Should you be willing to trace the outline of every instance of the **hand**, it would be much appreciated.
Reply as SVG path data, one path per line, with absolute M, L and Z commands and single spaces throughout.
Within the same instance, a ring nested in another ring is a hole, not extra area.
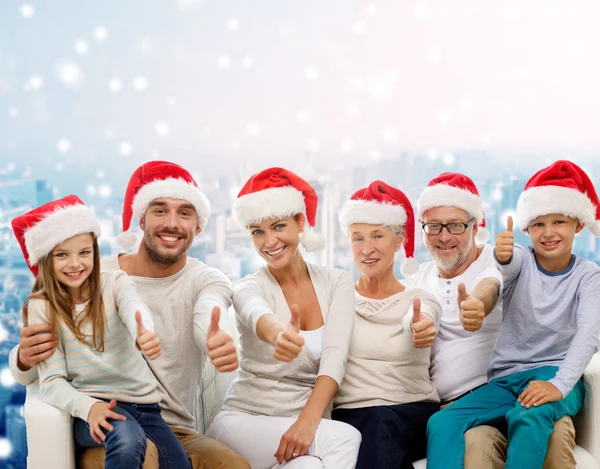
M 238 360 L 237 351 L 232 337 L 219 327 L 220 313 L 220 308 L 216 306 L 212 309 L 211 321 L 207 335 L 207 347 L 210 359 L 215 367 L 219 372 L 231 372 L 238 368 Z
M 495 253 L 496 257 L 501 264 L 507 264 L 513 256 L 514 242 L 513 224 L 513 220 L 511 216 L 508 216 L 507 221 L 507 230 L 498 234 L 496 240 L 495 249 Z
M 101 444 L 103 443 L 106 437 L 101 428 L 110 431 L 114 428 L 106 419 L 121 420 L 126 420 L 126 416 L 113 412 L 116 407 L 116 402 L 113 398 L 108 405 L 104 402 L 96 402 L 91 408 L 87 419 L 90 429 L 90 434 L 96 443 Z
M 140 311 L 136 311 L 135 315 L 137 326 L 137 337 L 136 342 L 146 359 L 153 360 L 159 357 L 161 353 L 160 341 L 155 332 L 147 330 L 142 322 Z
M 458 301 L 460 312 L 460 319 L 464 329 L 471 332 L 475 332 L 481 328 L 485 315 L 485 305 L 479 298 L 472 296 L 467 293 L 465 284 L 461 282 L 458 286 Z
M 319 422 L 313 423 L 301 417 L 300 416 L 281 438 L 279 447 L 274 456 L 280 465 L 284 462 L 306 454 L 314 439 L 317 427 Z
M 551 383 L 547 381 L 530 381 L 528 386 L 521 394 L 518 399 L 519 404 L 529 409 L 532 405 L 536 407 L 549 402 L 560 401 L 563 397 L 561 391 Z
M 290 322 L 286 328 L 277 335 L 274 346 L 275 347 L 274 356 L 278 361 L 290 362 L 297 357 L 300 353 L 304 344 L 304 337 L 298 333 L 300 329 L 299 320 L 300 313 L 298 306 L 295 304 L 290 306 L 291 318 Z
M 26 371 L 40 362 L 52 356 L 58 344 L 58 336 L 51 333 L 52 329 L 50 324 L 35 324 L 30 326 L 24 326 L 20 332 L 20 339 L 18 353 L 18 366 L 22 371 Z
M 419 297 L 413 300 L 413 315 L 411 320 L 412 340 L 413 346 L 416 348 L 426 348 L 431 347 L 435 338 L 437 331 L 434 325 L 434 321 L 428 317 L 422 317 L 420 309 L 421 305 Z

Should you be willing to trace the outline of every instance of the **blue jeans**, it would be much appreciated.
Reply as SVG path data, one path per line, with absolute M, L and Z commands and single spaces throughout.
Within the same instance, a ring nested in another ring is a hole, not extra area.
M 192 469 L 187 457 L 177 438 L 161 416 L 159 404 L 130 404 L 118 402 L 114 412 L 125 416 L 127 420 L 121 421 L 109 420 L 114 429 L 110 431 L 102 429 L 106 437 L 103 445 L 96 443 L 91 436 L 89 424 L 85 421 L 78 418 L 74 419 L 74 434 L 76 443 L 82 447 L 105 446 L 105 469 L 142 469 L 146 448 L 146 438 L 150 439 L 157 447 L 160 469 Z
M 545 366 L 495 379 L 455 402 L 434 415 L 429 421 L 427 429 L 428 438 L 427 461 L 427 469 L 463 469 L 465 445 L 464 433 L 471 428 L 481 425 L 492 424 L 506 420 L 508 427 L 508 440 L 509 444 L 505 469 L 542 469 L 548 448 L 549 439 L 554 427 L 554 423 L 565 415 L 574 416 L 580 409 L 583 403 L 584 389 L 583 383 L 580 379 L 567 396 L 558 401 L 546 403 L 536 407 L 525 408 L 517 400 L 530 381 L 537 380 L 548 381 L 555 376 L 558 368 L 554 366 Z
M 412 462 L 425 457 L 426 451 L 426 428 L 429 418 L 439 410 L 439 404 L 427 402 L 416 402 L 412 403 L 347 409 L 337 409 L 333 411 L 332 418 L 352 425 L 361 432 L 362 438 L 357 461 L 356 469 L 414 469 Z

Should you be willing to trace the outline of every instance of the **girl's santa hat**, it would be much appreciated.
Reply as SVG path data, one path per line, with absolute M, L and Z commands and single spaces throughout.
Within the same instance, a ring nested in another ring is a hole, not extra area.
M 262 171 L 251 177 L 240 191 L 232 209 L 234 218 L 244 229 L 251 224 L 272 218 L 282 218 L 295 215 L 299 213 L 305 213 L 308 228 L 305 223 L 304 232 L 300 234 L 300 242 L 308 252 L 320 251 L 325 248 L 325 238 L 311 229 L 315 227 L 318 201 L 318 197 L 314 189 L 306 181 L 290 171 L 276 166 Z
M 160 197 L 186 200 L 193 205 L 196 211 L 198 219 L 198 225 L 202 230 L 207 223 L 210 212 L 210 205 L 208 199 L 201 191 L 196 182 L 188 171 L 182 167 L 174 163 L 163 161 L 150 161 L 137 168 L 131 177 L 126 190 L 122 218 L 123 233 L 117 236 L 117 243 L 124 248 L 133 248 L 137 241 L 137 236 L 129 230 L 133 214 L 139 219 L 143 218 L 146 210 L 152 201 Z
M 398 189 L 392 187 L 381 181 L 374 181 L 368 187 L 358 190 L 342 208 L 339 217 L 343 232 L 348 234 L 350 225 L 357 223 L 392 226 L 404 226 L 405 236 L 404 248 L 406 257 L 401 266 L 401 271 L 404 276 L 414 275 L 419 270 L 419 264 L 414 258 L 414 231 L 415 218 L 411 203 L 403 192 Z
M 525 230 L 534 219 L 540 216 L 556 213 L 565 215 L 577 219 L 596 236 L 600 236 L 600 202 L 592 182 L 585 172 L 578 166 L 568 160 L 560 160 L 534 174 L 527 183 L 518 201 L 517 208 L 517 219 L 520 227 Z
M 101 232 L 100 224 L 89 208 L 75 195 L 70 195 L 63 198 L 50 202 L 32 210 L 12 220 L 12 227 L 27 263 L 34 276 L 38 276 L 38 262 L 53 251 L 57 245 L 74 236 L 86 233 L 91 233 L 96 237 L 100 236 Z
M 418 219 L 422 220 L 423 213 L 432 208 L 449 206 L 461 209 L 468 213 L 471 217 L 475 219 L 478 225 L 478 231 L 475 239 L 477 243 L 481 244 L 486 242 L 490 239 L 490 234 L 486 227 L 482 202 L 475 184 L 469 177 L 459 173 L 452 173 L 446 172 L 431 180 L 427 187 L 421 194 L 418 200 L 417 205 Z

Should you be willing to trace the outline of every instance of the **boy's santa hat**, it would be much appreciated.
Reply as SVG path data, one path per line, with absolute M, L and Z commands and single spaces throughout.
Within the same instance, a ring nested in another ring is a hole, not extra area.
M 414 258 L 414 227 L 415 219 L 413 210 L 410 202 L 404 193 L 398 189 L 392 187 L 381 181 L 374 181 L 367 187 L 359 190 L 353 194 L 349 201 L 345 203 L 341 210 L 339 218 L 344 233 L 348 234 L 350 225 L 357 223 L 392 226 L 404 226 L 405 236 L 404 248 L 406 257 L 401 266 L 401 271 L 404 276 L 409 276 L 415 274 L 420 266 Z
M 290 171 L 276 166 L 262 171 L 256 174 L 249 179 L 239 193 L 232 210 L 235 220 L 244 228 L 253 223 L 257 223 L 272 218 L 282 218 L 295 215 L 299 213 L 305 213 L 308 228 L 305 223 L 304 232 L 300 234 L 300 242 L 308 252 L 320 251 L 325 248 L 325 238 L 311 229 L 315 227 L 318 201 L 318 197 L 314 189 L 306 181 Z
M 486 227 L 482 202 L 475 184 L 470 178 L 463 174 L 446 172 L 431 180 L 426 188 L 421 194 L 417 203 L 418 219 L 422 220 L 423 213 L 432 208 L 449 206 L 461 209 L 468 213 L 471 217 L 475 219 L 478 225 L 478 231 L 475 239 L 477 243 L 481 244 L 486 242 L 490 239 L 490 234 Z
M 527 183 L 518 201 L 517 208 L 517 219 L 520 227 L 525 230 L 534 219 L 540 216 L 556 213 L 578 219 L 580 223 L 586 227 L 596 236 L 600 236 L 600 203 L 594 187 L 589 177 L 580 167 L 567 160 L 560 160 L 534 174 Z
M 63 198 L 50 202 L 32 210 L 12 220 L 12 227 L 27 263 L 34 276 L 38 275 L 38 262 L 53 251 L 57 245 L 74 236 L 86 233 L 91 233 L 96 237 L 100 236 L 101 232 L 100 224 L 89 208 L 75 195 L 70 195 Z
M 207 223 L 210 212 L 210 205 L 208 199 L 201 191 L 196 182 L 188 171 L 182 167 L 174 163 L 163 161 L 150 161 L 137 168 L 131 177 L 126 190 L 122 218 L 123 233 L 117 236 L 117 241 L 120 246 L 126 248 L 133 248 L 137 240 L 136 235 L 129 231 L 133 214 L 140 220 L 144 215 L 146 210 L 152 201 L 158 198 L 171 198 L 184 200 L 192 204 L 196 211 L 198 219 L 198 225 L 202 230 Z

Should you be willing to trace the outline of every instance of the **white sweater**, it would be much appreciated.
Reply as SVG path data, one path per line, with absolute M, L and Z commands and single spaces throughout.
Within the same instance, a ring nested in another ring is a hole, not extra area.
M 408 289 L 384 299 L 372 299 L 356 294 L 356 308 L 355 323 L 344 380 L 334 402 L 335 408 L 358 408 L 385 405 L 391 405 L 425 401 L 439 403 L 438 395 L 429 375 L 430 357 L 431 348 L 417 349 L 413 347 L 410 324 L 413 314 L 413 301 L 417 296 L 421 301 L 421 311 L 432 318 L 437 328 L 441 312 L 440 304 L 432 294 L 420 289 Z
M 265 314 L 274 314 L 282 324 L 288 324 L 291 316 L 288 305 L 279 284 L 265 266 L 256 273 L 245 277 L 234 287 L 233 300 L 240 335 L 241 355 L 239 376 L 231 385 L 225 398 L 223 409 L 239 411 L 262 415 L 294 417 L 298 416 L 308 400 L 318 376 L 326 375 L 334 379 L 338 384 L 342 382 L 354 320 L 354 287 L 349 274 L 340 270 L 306 263 L 318 299 L 324 322 L 324 328 L 321 357 L 318 361 L 305 343 L 300 355 L 290 363 L 278 361 L 273 357 L 274 347 L 262 341 L 256 334 L 256 323 Z

